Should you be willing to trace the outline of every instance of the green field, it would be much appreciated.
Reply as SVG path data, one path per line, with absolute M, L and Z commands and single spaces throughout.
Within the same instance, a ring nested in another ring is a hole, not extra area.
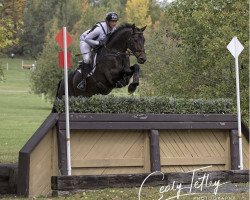
M 29 76 L 32 71 L 25 69 L 21 69 L 22 59 L 10 59 L 2 58 L 0 61 L 4 69 L 4 81 L 0 81 L 0 163 L 14 163 L 18 161 L 18 152 L 30 137 L 41 124 L 51 111 L 51 104 L 42 99 L 42 97 L 31 93 L 29 85 Z M 24 63 L 27 64 L 31 64 L 35 61 L 29 60 L 25 60 Z M 8 64 L 8 71 L 7 68 L 7 62 Z

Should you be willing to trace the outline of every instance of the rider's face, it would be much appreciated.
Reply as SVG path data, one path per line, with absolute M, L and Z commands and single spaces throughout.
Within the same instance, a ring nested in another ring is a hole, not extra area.
M 109 21 L 108 24 L 111 29 L 111 30 L 116 26 L 117 22 L 118 21 Z

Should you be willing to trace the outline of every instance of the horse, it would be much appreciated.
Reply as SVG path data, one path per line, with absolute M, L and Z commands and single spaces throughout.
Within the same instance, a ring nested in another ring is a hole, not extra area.
M 74 71 L 69 74 L 68 79 L 68 92 L 69 96 L 77 96 L 90 97 L 96 94 L 100 94 L 105 95 L 109 94 L 114 88 L 120 88 L 125 86 L 129 84 L 131 77 L 133 77 L 133 82 L 129 85 L 128 90 L 129 93 L 133 93 L 136 89 L 139 84 L 139 73 L 140 67 L 137 63 L 130 67 L 129 55 L 133 55 L 136 57 L 139 64 L 143 64 L 146 60 L 146 55 L 144 47 L 145 39 L 143 33 L 147 26 L 140 28 L 136 27 L 135 24 L 130 24 L 126 23 L 117 27 L 117 29 L 109 36 L 108 36 L 104 46 L 100 47 L 97 51 L 96 61 L 92 71 L 90 72 L 91 76 L 86 79 L 86 87 L 84 91 L 77 88 L 77 86 L 82 79 L 81 69 L 79 67 Z M 57 99 L 62 99 L 65 90 L 64 85 L 64 81 L 65 80 L 61 79 L 58 84 L 56 96 Z

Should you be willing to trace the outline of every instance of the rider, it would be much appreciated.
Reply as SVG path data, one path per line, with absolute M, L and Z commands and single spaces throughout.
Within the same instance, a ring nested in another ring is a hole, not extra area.
M 118 15 L 114 12 L 108 12 L 105 17 L 105 21 L 96 23 L 96 25 L 91 29 L 84 32 L 80 37 L 80 48 L 83 58 L 83 60 L 81 64 L 82 66 L 82 76 L 83 80 L 78 84 L 77 88 L 83 90 L 85 90 L 86 84 L 86 79 L 89 71 L 92 67 L 90 61 L 91 63 L 91 49 L 96 47 L 103 46 L 108 35 L 115 30 L 116 25 L 118 20 Z

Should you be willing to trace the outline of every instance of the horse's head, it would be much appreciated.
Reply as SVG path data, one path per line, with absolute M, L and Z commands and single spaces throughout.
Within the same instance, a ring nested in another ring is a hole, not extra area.
M 141 29 L 137 27 L 133 24 L 132 29 L 132 33 L 129 39 L 127 44 L 129 49 L 130 49 L 137 59 L 137 62 L 141 64 L 142 64 L 147 60 L 146 55 L 144 47 L 145 39 L 143 35 L 143 32 L 146 28 L 146 26 L 142 28 Z

